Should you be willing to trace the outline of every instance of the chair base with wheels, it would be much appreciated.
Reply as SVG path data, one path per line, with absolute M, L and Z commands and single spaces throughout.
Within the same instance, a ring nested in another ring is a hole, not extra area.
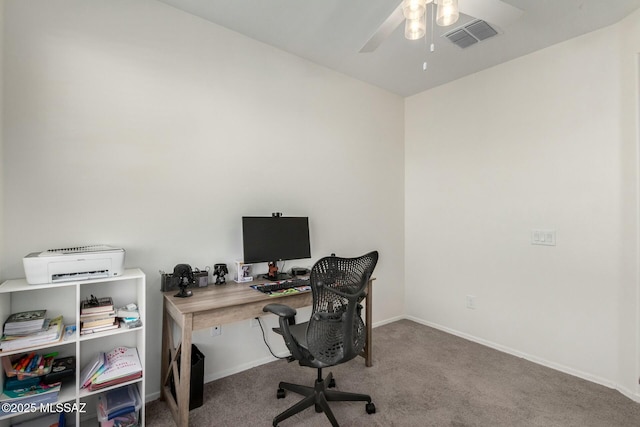
M 367 402 L 365 408 L 367 413 L 371 414 L 375 413 L 375 406 L 369 395 L 356 393 L 345 392 L 329 389 L 335 387 L 335 381 L 331 372 L 324 380 L 322 376 L 322 368 L 317 368 L 318 375 L 313 387 L 306 386 L 284 382 L 279 382 L 279 388 L 277 392 L 277 399 L 284 398 L 286 394 L 285 390 L 292 391 L 305 397 L 302 400 L 275 417 L 273 421 L 273 426 L 277 427 L 280 422 L 314 405 L 316 412 L 324 412 L 327 417 L 330 421 L 333 427 L 340 427 L 328 403 L 330 401 L 362 401 Z
M 344 258 L 333 256 L 321 258 L 312 267 L 309 281 L 313 297 L 313 309 L 309 321 L 299 324 L 295 323 L 296 310 L 283 304 L 273 303 L 264 306 L 262 311 L 276 314 L 279 319 L 279 328 L 274 328 L 274 332 L 282 336 L 291 354 L 290 361 L 297 360 L 300 365 L 317 369 L 317 378 L 313 387 L 280 382 L 277 397 L 283 399 L 287 390 L 303 395 L 303 399 L 274 418 L 273 426 L 313 405 L 317 413 L 323 411 L 334 427 L 339 427 L 328 401 L 364 401 L 366 412 L 370 414 L 376 413 L 370 395 L 342 392 L 330 389 L 336 386 L 332 374 L 323 379 L 322 369 L 344 363 L 354 358 L 365 348 L 366 332 L 364 323 L 360 315 L 362 307 L 359 303 L 365 298 L 367 285 L 378 259 L 377 250 L 359 257 L 353 258 Z

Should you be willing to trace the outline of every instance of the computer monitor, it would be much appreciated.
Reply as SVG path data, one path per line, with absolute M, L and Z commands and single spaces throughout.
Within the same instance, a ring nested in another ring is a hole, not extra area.
M 272 280 L 281 280 L 291 277 L 285 274 L 277 272 L 277 261 L 309 258 L 311 257 L 310 248 L 308 217 L 287 217 L 275 215 L 268 217 L 258 217 L 252 216 L 242 217 L 243 250 L 245 263 L 253 263 L 266 262 L 270 263 L 269 273 L 265 278 Z

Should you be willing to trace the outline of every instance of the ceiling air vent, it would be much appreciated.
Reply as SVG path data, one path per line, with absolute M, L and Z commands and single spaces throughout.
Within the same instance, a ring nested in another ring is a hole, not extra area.
M 487 22 L 480 20 L 476 20 L 462 27 L 452 31 L 444 35 L 449 40 L 456 45 L 462 48 L 466 48 L 480 41 L 485 40 L 498 34 L 496 30 L 490 26 Z

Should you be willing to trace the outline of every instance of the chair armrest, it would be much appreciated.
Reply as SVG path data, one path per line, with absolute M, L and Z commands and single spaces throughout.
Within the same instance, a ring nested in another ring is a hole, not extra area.
M 293 337 L 289 328 L 289 319 L 295 319 L 296 310 L 288 306 L 282 304 L 272 303 L 263 307 L 263 312 L 268 312 L 279 316 L 280 333 L 282 334 L 286 345 L 294 359 L 298 360 L 302 360 L 303 356 L 297 343 Z
M 274 303 L 267 305 L 263 307 L 263 312 L 269 312 L 277 315 L 280 317 L 288 318 L 293 317 L 297 314 L 296 310 L 286 305 Z

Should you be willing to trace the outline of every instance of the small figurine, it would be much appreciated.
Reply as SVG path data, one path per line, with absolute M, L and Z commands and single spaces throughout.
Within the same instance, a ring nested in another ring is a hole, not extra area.
M 273 280 L 277 279 L 278 275 L 278 267 L 276 262 L 269 262 L 268 265 L 268 275 L 269 279 Z
M 181 291 L 173 296 L 183 298 L 192 296 L 192 290 L 186 290 L 186 288 L 194 283 L 193 272 L 191 266 L 187 264 L 179 264 L 174 267 L 173 279 L 178 281 L 178 285 Z
M 225 275 L 228 274 L 228 270 L 226 264 L 220 263 L 214 265 L 214 270 L 213 275 L 216 276 L 215 284 L 217 285 L 226 284 Z

